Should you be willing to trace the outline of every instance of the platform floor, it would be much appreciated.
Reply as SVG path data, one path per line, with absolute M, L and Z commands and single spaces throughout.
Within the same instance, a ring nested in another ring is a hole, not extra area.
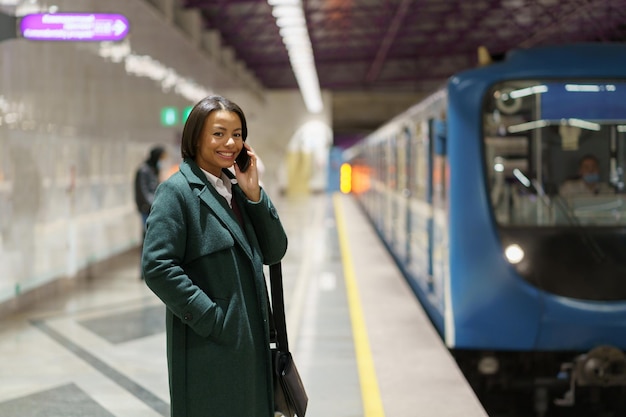
M 352 198 L 337 194 L 294 199 L 279 199 L 275 202 L 289 238 L 289 249 L 283 261 L 284 288 L 290 346 L 309 395 L 308 417 L 379 417 L 448 416 L 485 417 L 486 413 L 469 387 L 417 302 L 410 289 Z M 24 311 L 0 319 L 0 417 L 146 417 L 169 416 L 163 306 L 139 278 L 139 251 L 132 251 L 112 259 L 67 293 L 52 297 Z

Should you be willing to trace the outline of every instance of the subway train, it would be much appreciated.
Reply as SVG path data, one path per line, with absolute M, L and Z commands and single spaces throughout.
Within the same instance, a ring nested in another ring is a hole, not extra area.
M 605 407 L 626 413 L 626 213 L 626 44 L 559 45 L 513 50 L 500 60 L 452 75 L 445 86 L 377 129 L 343 154 L 351 169 L 352 192 L 397 263 L 440 335 L 475 389 L 518 388 L 526 391 L 536 415 L 549 415 L 550 410 L 600 403 Z M 583 172 L 581 162 L 594 168 Z

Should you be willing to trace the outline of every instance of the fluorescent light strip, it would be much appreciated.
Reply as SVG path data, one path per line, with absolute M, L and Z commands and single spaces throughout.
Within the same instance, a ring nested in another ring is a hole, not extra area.
M 566 120 L 568 125 L 577 127 L 589 130 L 598 131 L 602 128 L 601 127 L 600 124 L 583 120 L 574 118 L 570 118 Z
M 513 169 L 513 175 L 526 187 L 530 187 L 531 183 L 529 179 L 522 173 L 522 171 L 517 168 Z
M 532 121 L 510 126 L 506 129 L 510 133 L 517 133 L 521 132 L 545 127 L 551 125 L 550 121 L 544 120 L 535 120 L 537 121 Z M 583 120 L 574 118 L 567 119 L 561 119 L 561 125 L 578 127 L 589 130 L 598 131 L 602 128 L 600 124 Z
M 525 131 L 531 130 L 548 126 L 548 122 L 544 120 L 538 120 L 509 126 L 507 129 L 509 133 L 517 133 Z
M 279 31 L 288 53 L 291 65 L 305 104 L 309 112 L 318 113 L 322 111 L 323 105 L 319 83 L 314 61 L 311 44 L 302 7 L 301 0 L 266 0 L 272 8 L 272 14 L 275 18 Z
M 565 90 L 571 92 L 597 92 L 606 91 L 611 92 L 616 91 L 616 86 L 613 84 L 598 84 L 600 85 L 592 84 L 565 84 Z
M 508 94 L 511 99 L 520 98 L 534 94 L 538 94 L 547 92 L 548 90 L 547 86 L 543 85 L 540 85 L 521 89 L 512 91 Z
M 180 75 L 173 69 L 164 65 L 150 56 L 133 54 L 128 40 L 121 42 L 100 42 L 98 52 L 98 56 L 116 63 L 124 63 L 124 68 L 127 73 L 135 76 L 148 78 L 160 83 L 163 92 L 173 91 L 192 102 L 196 102 L 213 93 L 192 80 L 184 77 Z

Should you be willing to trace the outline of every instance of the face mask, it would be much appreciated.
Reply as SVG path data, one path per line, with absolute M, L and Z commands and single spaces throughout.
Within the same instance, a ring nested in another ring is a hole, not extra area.
M 599 174 L 597 173 L 591 173 L 583 175 L 583 180 L 587 183 L 597 183 L 599 180 Z

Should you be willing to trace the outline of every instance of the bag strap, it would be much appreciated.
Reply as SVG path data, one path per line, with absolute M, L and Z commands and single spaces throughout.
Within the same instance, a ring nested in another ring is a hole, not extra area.
M 289 352 L 285 316 L 283 292 L 282 277 L 282 267 L 280 262 L 269 266 L 270 275 L 271 291 L 272 304 L 271 309 L 271 321 L 274 325 L 272 329 L 276 334 L 277 347 L 283 352 Z

